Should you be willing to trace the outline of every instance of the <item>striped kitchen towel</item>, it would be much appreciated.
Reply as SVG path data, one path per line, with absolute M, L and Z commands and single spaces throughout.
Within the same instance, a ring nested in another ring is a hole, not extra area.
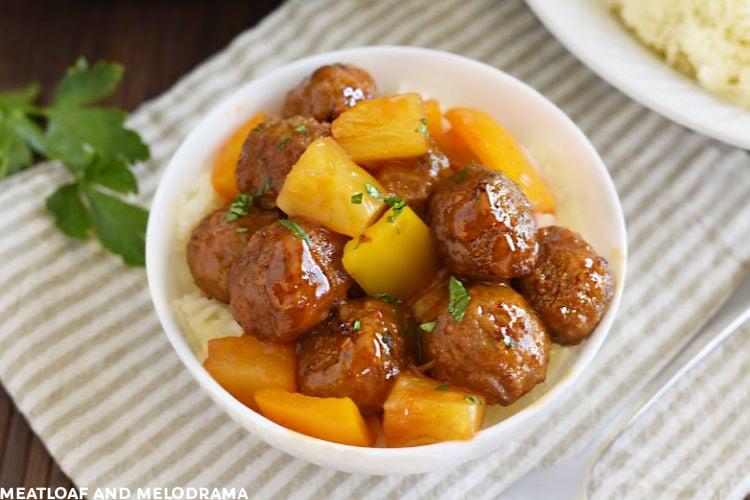
M 277 66 L 306 55 L 349 46 L 379 44 L 417 45 L 450 51 L 489 63 L 527 82 L 560 106 L 587 133 L 609 167 L 624 207 L 629 234 L 630 263 L 625 294 L 613 331 L 585 377 L 572 393 L 558 400 L 551 414 L 502 451 L 451 469 L 423 475 L 383 477 L 347 474 L 309 464 L 276 451 L 241 428 L 208 399 L 174 355 L 153 312 L 143 269 L 128 269 L 94 242 L 81 244 L 61 236 L 39 202 L 66 178 L 54 164 L 39 165 L 0 184 L 0 380 L 66 473 L 81 487 L 196 486 L 244 488 L 258 498 L 494 498 L 512 481 L 537 464 L 551 462 L 579 450 L 592 425 L 659 363 L 739 278 L 750 257 L 750 159 L 747 152 L 715 142 L 674 124 L 623 96 L 583 66 L 550 35 L 521 0 L 370 0 L 366 1 L 290 0 L 160 97 L 134 111 L 129 122 L 151 146 L 152 160 L 136 169 L 142 189 L 140 201 L 147 206 L 170 155 L 201 115 L 237 86 Z M 750 491 L 750 390 L 750 354 L 745 346 L 750 329 L 747 325 L 672 389 L 596 463 L 590 485 L 592 498 L 741 498 Z

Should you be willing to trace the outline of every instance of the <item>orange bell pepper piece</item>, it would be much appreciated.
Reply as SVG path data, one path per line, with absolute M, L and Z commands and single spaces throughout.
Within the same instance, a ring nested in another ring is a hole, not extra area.
M 471 155 L 477 162 L 488 168 L 503 171 L 510 179 L 519 184 L 536 212 L 555 214 L 555 200 L 541 175 L 532 164 L 519 145 L 508 131 L 490 116 L 478 110 L 469 108 L 452 108 L 445 113 L 445 117 L 452 127 L 447 135 L 451 141 L 445 152 L 452 161 L 451 150 L 462 160 Z
M 240 156 L 243 143 L 248 134 L 257 126 L 261 123 L 266 120 L 266 115 L 262 112 L 255 115 L 238 129 L 221 147 L 214 165 L 211 179 L 214 190 L 227 201 L 234 201 L 240 193 L 237 187 L 237 183 L 235 169 Z
M 261 341 L 249 335 L 238 337 L 215 338 L 208 341 L 208 354 L 203 366 L 220 385 L 242 403 L 257 411 L 258 407 L 254 398 L 256 391 L 272 387 L 280 388 L 292 391 L 296 390 L 296 362 L 294 345 Z
M 280 389 L 271 388 L 262 390 L 255 393 L 255 399 L 263 414 L 271 420 L 289 429 L 314 437 L 334 442 L 355 446 L 374 446 L 374 437 L 368 425 L 354 402 L 349 398 L 325 398 L 309 396 Z
M 427 121 L 427 128 L 430 134 L 434 138 L 442 135 L 443 130 L 442 117 L 442 113 L 439 102 L 436 99 L 432 98 L 431 99 L 423 100 L 422 105 Z

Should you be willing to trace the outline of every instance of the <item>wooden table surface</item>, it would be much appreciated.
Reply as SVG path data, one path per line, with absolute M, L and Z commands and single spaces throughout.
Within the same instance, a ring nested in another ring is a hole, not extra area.
M 222 49 L 239 33 L 251 27 L 280 4 L 281 0 L 124 0 L 110 1 L 0 0 L 0 91 L 24 86 L 34 81 L 42 85 L 42 101 L 49 100 L 55 85 L 69 65 L 82 55 L 92 62 L 103 59 L 117 61 L 126 66 L 123 81 L 110 103 L 130 111 L 143 101 L 157 96 L 169 88 L 178 79 L 212 54 Z M 0 487 L 71 486 L 71 482 L 48 454 L 41 441 L 32 432 L 4 389 L 0 386 Z

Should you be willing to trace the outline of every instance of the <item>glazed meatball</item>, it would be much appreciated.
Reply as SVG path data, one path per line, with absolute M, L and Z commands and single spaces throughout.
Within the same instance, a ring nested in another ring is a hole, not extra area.
M 340 305 L 335 316 L 299 341 L 297 355 L 297 370 L 299 391 L 304 394 L 321 397 L 350 397 L 365 415 L 379 412 L 397 375 L 404 367 L 405 345 L 401 330 L 404 315 L 395 306 L 373 298 L 365 298 Z
M 237 184 L 241 192 L 259 195 L 257 199 L 263 208 L 270 209 L 275 206 L 275 200 L 287 174 L 311 142 L 320 137 L 330 135 L 330 124 L 320 123 L 309 117 L 294 116 L 286 119 L 270 118 L 251 131 L 244 142 L 236 168 Z
M 374 97 L 377 93 L 375 81 L 368 72 L 353 65 L 339 64 L 335 64 L 320 67 L 305 81 L 288 93 L 281 112 L 284 117 L 299 115 L 310 116 L 321 122 L 330 122 L 347 109 L 354 106 L 357 102 Z
M 206 296 L 224 302 L 229 302 L 228 278 L 232 265 L 250 238 L 256 231 L 278 219 L 277 213 L 264 211 L 254 207 L 247 210 L 247 215 L 235 217 L 230 215 L 229 204 L 208 214 L 196 227 L 193 231 L 187 245 L 187 259 L 189 268 L 196 284 Z
M 539 230 L 538 237 L 540 248 L 536 266 L 532 272 L 517 281 L 518 288 L 535 310 L 547 327 L 553 340 L 564 345 L 577 345 L 590 335 L 609 306 L 614 294 L 614 280 L 607 261 L 604 257 L 599 256 L 579 234 L 571 230 L 557 226 L 549 226 Z
M 463 317 L 460 323 L 446 310 L 438 316 L 432 332 L 422 334 L 423 347 L 426 358 L 431 363 L 431 375 L 435 378 L 477 393 L 485 397 L 488 404 L 510 405 L 545 379 L 549 355 L 550 341 L 544 326 L 523 297 L 510 286 L 502 285 L 475 284 L 467 288 L 470 298 Z
M 229 278 L 230 305 L 233 316 L 246 332 L 264 340 L 283 342 L 294 342 L 299 336 L 323 322 L 332 308 L 345 299 L 351 279 L 342 268 L 341 259 L 346 238 L 308 219 L 294 218 L 282 224 L 286 219 L 262 228 L 251 237 L 232 267 Z
M 496 282 L 508 278 L 523 276 L 531 271 L 534 265 L 538 250 L 536 239 L 537 226 L 531 205 L 519 187 L 500 171 L 492 171 L 478 165 L 471 165 L 439 183 L 429 205 L 429 214 L 431 229 L 436 239 L 438 249 L 451 271 L 459 277 Z
M 436 183 L 450 172 L 450 162 L 445 154 L 437 148 L 433 148 L 427 155 L 412 159 L 386 161 L 370 165 L 369 169 L 390 196 L 395 196 L 400 198 L 421 217 L 425 218 L 427 211 L 427 204 Z

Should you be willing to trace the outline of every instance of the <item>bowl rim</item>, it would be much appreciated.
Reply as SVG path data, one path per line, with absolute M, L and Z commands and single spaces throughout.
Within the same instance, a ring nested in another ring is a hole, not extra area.
M 146 236 L 146 268 L 149 291 L 162 328 L 181 361 L 210 397 L 245 429 L 286 453 L 312 462 L 351 472 L 384 473 L 378 470 L 365 470 L 360 466 L 335 464 L 324 458 L 315 458 L 300 450 L 291 449 L 282 442 L 295 434 L 300 442 L 314 443 L 317 450 L 316 457 L 355 453 L 377 460 L 394 460 L 418 457 L 430 457 L 449 466 L 486 454 L 503 445 L 501 437 L 528 420 L 535 418 L 564 394 L 589 366 L 608 334 L 617 312 L 624 287 L 627 265 L 627 242 L 624 216 L 614 183 L 603 161 L 589 140 L 572 120 L 551 101 L 529 85 L 496 67 L 455 53 L 420 47 L 392 45 L 373 45 L 354 47 L 314 54 L 277 67 L 258 76 L 238 87 L 211 107 L 180 143 L 163 172 L 152 201 Z M 294 73 L 300 69 L 345 60 L 358 61 L 361 56 L 395 54 L 401 57 L 414 57 L 470 67 L 530 95 L 566 125 L 574 135 L 601 176 L 606 195 L 618 220 L 613 221 L 618 238 L 616 245 L 621 253 L 616 282 L 615 294 L 607 312 L 601 320 L 594 335 L 586 341 L 566 374 L 536 400 L 518 412 L 495 424 L 481 430 L 471 441 L 449 441 L 413 447 L 393 448 L 364 448 L 336 443 L 304 435 L 277 424 L 242 404 L 221 387 L 207 372 L 192 350 L 174 316 L 173 308 L 168 299 L 167 284 L 161 277 L 168 266 L 168 245 L 161 228 L 173 223 L 174 194 L 169 191 L 170 179 L 176 178 L 180 165 L 200 141 L 200 137 L 219 119 L 223 109 L 238 105 L 238 98 L 254 86 Z M 430 467 L 424 470 L 406 471 L 402 473 L 424 472 L 440 467 Z

